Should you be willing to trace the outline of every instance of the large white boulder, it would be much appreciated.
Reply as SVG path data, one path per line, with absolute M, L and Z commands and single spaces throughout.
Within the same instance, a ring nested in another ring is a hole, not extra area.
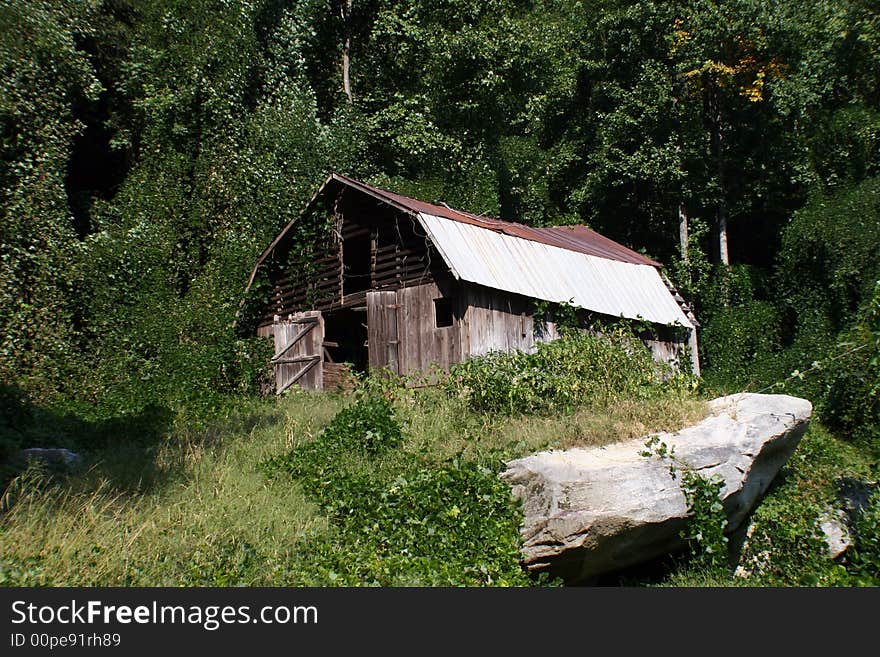
M 683 547 L 680 531 L 685 526 L 688 510 L 680 479 L 672 477 L 669 458 L 644 457 L 646 437 L 601 447 L 545 451 L 509 462 L 501 477 L 511 485 L 514 495 L 523 502 L 524 522 L 522 528 L 524 565 L 533 570 L 547 570 L 569 581 L 580 581 L 642 562 Z M 678 469 L 688 467 L 705 477 L 720 476 L 723 480 L 722 497 L 731 532 L 737 529 L 793 452 L 807 427 L 813 406 L 806 400 L 786 395 L 742 393 L 710 401 L 710 415 L 700 423 L 673 433 L 657 434 L 659 441 L 674 449 Z

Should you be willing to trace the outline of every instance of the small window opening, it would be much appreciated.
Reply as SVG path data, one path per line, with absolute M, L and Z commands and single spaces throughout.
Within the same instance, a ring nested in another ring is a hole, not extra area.
M 343 267 L 343 294 L 350 294 L 367 290 L 371 287 L 371 236 L 367 234 L 358 237 L 346 239 L 342 245 Z
M 439 298 L 434 299 L 435 321 L 435 327 L 438 328 L 449 327 L 453 326 L 453 300 L 448 298 Z

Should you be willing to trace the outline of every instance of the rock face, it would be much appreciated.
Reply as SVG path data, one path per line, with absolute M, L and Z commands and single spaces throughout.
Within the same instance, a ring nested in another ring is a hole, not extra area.
M 543 452 L 509 462 L 502 478 L 511 485 L 514 495 L 522 501 L 525 516 L 522 529 L 524 562 L 531 570 L 546 570 L 572 583 L 640 563 L 684 546 L 679 535 L 689 514 L 679 479 L 672 478 L 669 458 L 642 456 L 648 436 L 604 447 Z M 717 475 L 723 479 L 722 500 L 729 520 L 728 532 L 736 530 L 793 452 L 808 425 L 813 406 L 806 400 L 789 396 L 744 393 L 712 400 L 709 418 L 675 433 L 658 433 L 659 440 L 675 450 L 675 459 L 706 477 Z
M 820 529 L 827 547 L 827 555 L 832 559 L 837 559 L 843 555 L 852 545 L 852 536 L 848 526 L 846 513 L 840 509 L 829 510 L 821 520 L 820 525 Z
M 31 460 L 40 460 L 50 465 L 63 466 L 69 468 L 75 468 L 82 464 L 82 457 L 78 454 L 70 450 L 63 448 L 28 448 L 19 451 L 19 458 L 24 461 Z
M 844 477 L 836 482 L 837 496 L 837 504 L 827 510 L 820 523 L 820 528 L 827 546 L 828 556 L 833 559 L 839 559 L 853 544 L 852 528 L 858 516 L 867 506 L 873 492 L 877 487 L 879 482 L 870 482 L 862 481 L 848 477 Z

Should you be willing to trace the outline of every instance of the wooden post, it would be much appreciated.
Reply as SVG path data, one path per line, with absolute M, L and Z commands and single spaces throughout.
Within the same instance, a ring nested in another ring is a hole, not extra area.
M 690 353 L 692 373 L 696 376 L 701 376 L 698 347 L 697 330 L 696 328 L 689 329 L 688 340 L 688 345 Z

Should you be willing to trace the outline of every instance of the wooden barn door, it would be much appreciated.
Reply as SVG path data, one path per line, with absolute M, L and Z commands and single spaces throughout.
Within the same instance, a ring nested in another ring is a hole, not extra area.
M 369 364 L 370 369 L 377 371 L 385 367 L 397 375 L 401 372 L 399 356 L 398 311 L 397 293 L 393 291 L 371 291 L 366 294 L 367 304 L 368 344 Z
M 309 311 L 290 315 L 287 319 L 277 319 L 274 325 L 274 335 L 275 355 L 272 359 L 275 372 L 276 394 L 280 394 L 296 383 L 304 389 L 323 390 L 323 356 L 324 322 L 320 311 Z

